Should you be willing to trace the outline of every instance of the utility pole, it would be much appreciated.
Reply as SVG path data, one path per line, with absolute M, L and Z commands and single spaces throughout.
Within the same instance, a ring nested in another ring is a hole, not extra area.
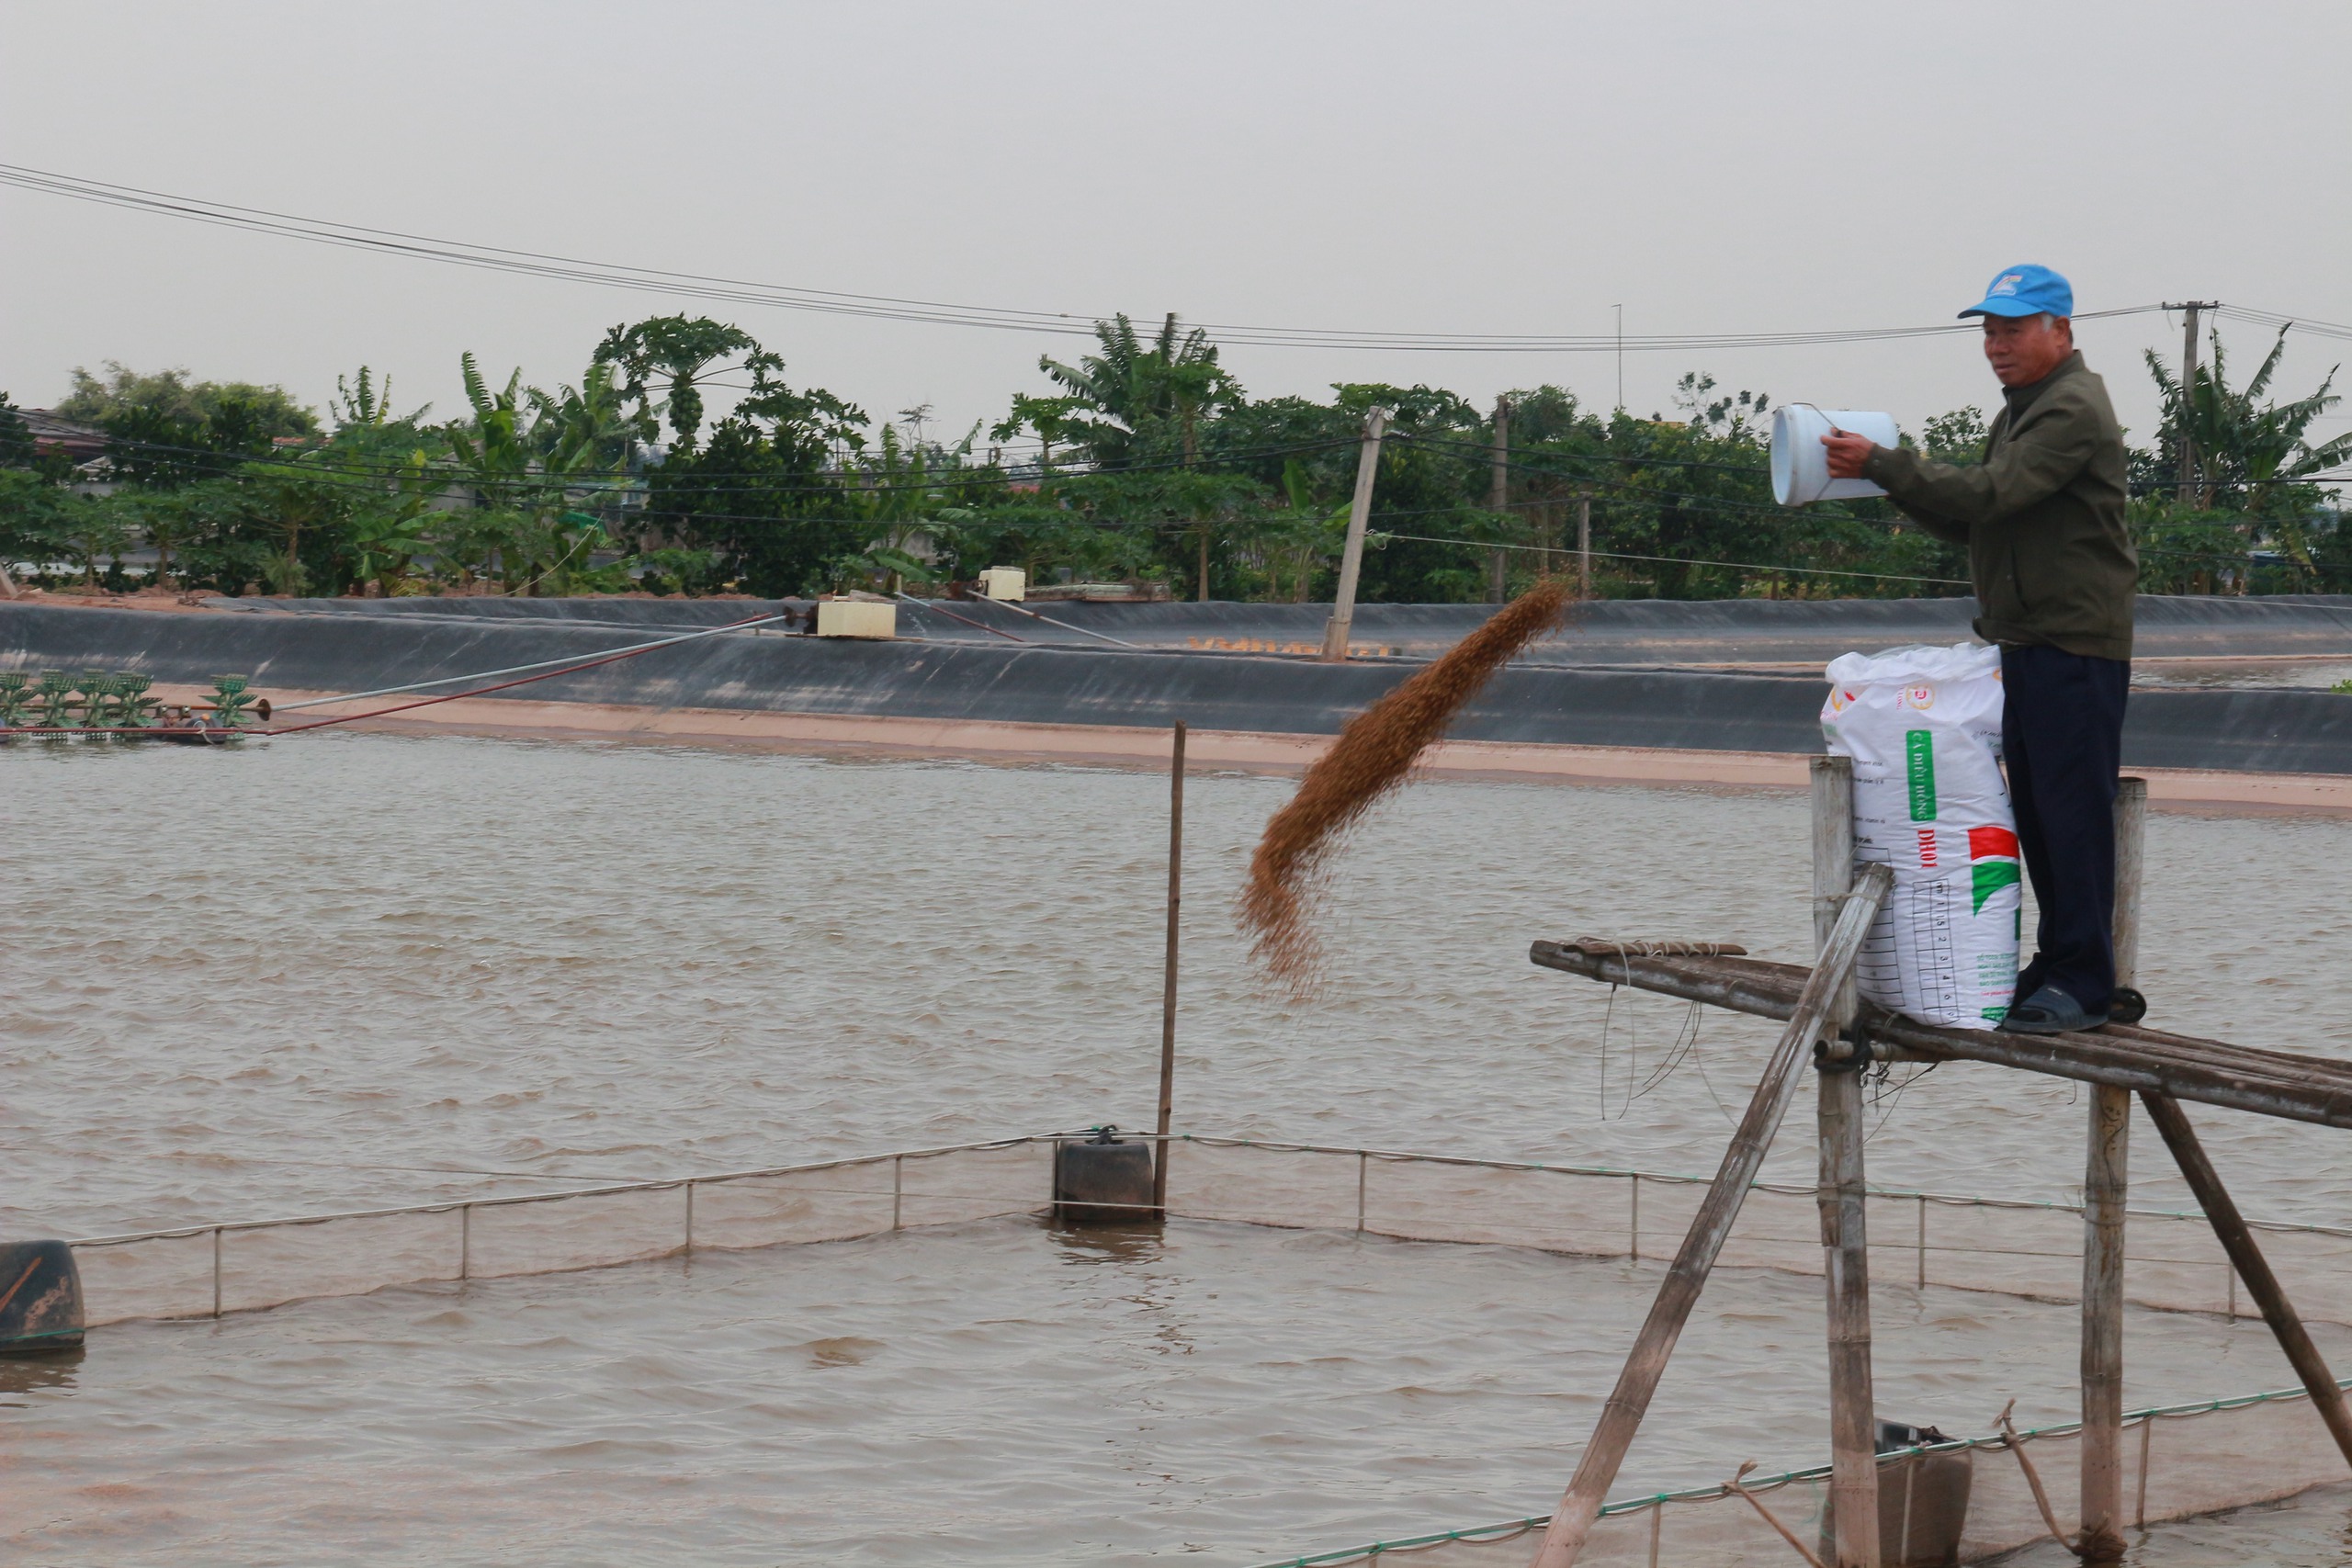
M 1361 564 L 1361 558 L 1383 438 L 1393 410 L 1374 406 L 1365 416 L 1357 479 L 1352 499 L 1335 606 L 1327 626 L 1321 660 L 1326 662 L 1346 661 Z
M 1616 362 L 1617 382 L 1616 411 L 1622 412 L 1624 408 L 1623 376 L 1623 306 L 1621 302 L 1613 307 L 1616 313 Z
M 2192 400 L 2199 353 L 2199 317 L 2202 311 L 2218 308 L 2218 301 L 2191 301 L 2177 307 L 2185 311 L 2186 321 L 2180 383 L 2180 406 L 2177 442 L 2178 469 L 2177 498 L 2181 504 L 2194 504 L 2199 498 L 2196 456 L 2192 433 Z
M 1493 416 L 1493 429 L 1489 509 L 1500 517 L 1508 515 L 1509 484 L 1509 423 L 1510 409 L 1508 399 L 1498 395 Z M 1507 550 L 1498 545 L 1490 553 L 1489 603 L 1503 604 L 1507 596 Z
M 1590 541 L 1590 519 L 1591 491 L 1587 490 L 1579 493 L 1577 503 L 1577 540 L 1579 583 L 1579 599 L 1589 600 L 1592 595 L 1592 559 Z

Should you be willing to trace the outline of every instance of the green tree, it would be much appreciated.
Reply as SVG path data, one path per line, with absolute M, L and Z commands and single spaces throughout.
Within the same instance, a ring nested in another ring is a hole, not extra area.
M 0 468 L 29 468 L 35 465 L 38 454 L 36 442 L 18 407 L 11 401 L 7 393 L 0 390 Z
M 1100 352 L 1083 356 L 1076 367 L 1041 356 L 1038 367 L 1065 390 L 1067 403 L 1059 415 L 1063 435 L 1083 446 L 1097 467 L 1117 468 L 1180 456 L 1188 462 L 1197 456 L 1201 425 L 1244 398 L 1241 388 L 1217 363 L 1218 352 L 1200 328 L 1182 332 L 1172 311 L 1148 347 L 1125 314 L 1094 325 Z
M 829 470 L 834 451 L 854 454 L 863 446 L 864 412 L 822 389 L 796 389 L 784 379 L 782 359 L 763 353 L 752 367 L 752 388 L 699 449 L 685 446 L 647 470 L 646 525 L 669 540 L 659 570 L 682 587 L 732 582 L 762 595 L 789 595 L 825 587 L 834 564 L 869 543 L 865 523 L 846 502 L 842 474 Z
M 2225 580 L 2242 593 L 2256 585 L 2257 550 L 2267 546 L 2284 557 L 2285 570 L 2269 572 L 2278 589 L 2308 588 L 2326 575 L 2318 551 L 2336 524 L 2312 478 L 2352 458 L 2352 434 L 2314 442 L 2310 427 L 2342 400 L 2332 391 L 2335 367 L 2311 394 L 2278 403 L 2267 397 L 2285 346 L 2285 327 L 2243 388 L 2229 387 L 2226 348 L 2217 329 L 2210 338 L 2211 356 L 2186 387 L 2153 351 L 2144 357 L 2163 400 L 2165 425 L 2173 434 L 2166 451 L 2133 465 L 2149 495 L 2132 513 L 2143 556 L 2143 582 L 2203 592 Z M 2177 491 L 2179 435 L 2185 424 L 2195 449 L 2197 485 L 2191 500 L 2166 499 Z
M 186 425 L 202 427 L 209 424 L 227 403 L 243 411 L 238 416 L 265 437 L 315 435 L 319 428 L 315 414 L 279 385 L 195 380 L 185 367 L 141 375 L 117 361 L 106 361 L 103 379 L 80 366 L 72 370 L 72 390 L 52 411 L 61 418 L 104 427 L 108 420 L 134 410 L 150 412 Z
M 621 395 L 637 400 L 639 434 L 649 441 L 657 434 L 657 415 L 665 409 L 679 446 L 690 450 L 696 442 L 705 413 L 700 384 L 721 362 L 739 355 L 745 356 L 737 368 L 781 370 L 781 361 L 767 354 L 749 333 L 733 325 L 707 318 L 672 315 L 611 328 L 594 354 L 594 364 L 616 367 L 622 376 Z M 662 405 L 653 403 L 650 389 L 657 379 L 665 382 L 667 394 Z
M 2283 326 L 2266 357 L 2245 387 L 2233 389 L 2227 384 L 2226 350 L 2217 328 L 2211 339 L 2210 363 L 2199 366 L 2188 389 L 2153 350 L 2144 358 L 2162 396 L 2165 425 L 2177 435 L 2185 421 L 2193 442 L 2201 502 L 2208 507 L 2232 507 L 2260 513 L 2278 490 L 2352 459 L 2352 433 L 2314 444 L 2310 438 L 2311 424 L 2342 401 L 2332 390 L 2336 367 L 2312 393 L 2281 403 L 2264 400 L 2284 350 L 2288 328 Z

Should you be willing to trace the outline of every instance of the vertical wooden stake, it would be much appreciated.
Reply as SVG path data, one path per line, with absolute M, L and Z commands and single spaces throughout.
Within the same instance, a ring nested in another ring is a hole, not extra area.
M 1183 805 L 1187 726 L 1180 719 L 1173 727 L 1170 774 L 1170 804 L 1161 1041 L 1157 1124 L 1158 1140 L 1153 1174 L 1152 1202 L 1155 1217 L 1164 1217 L 1168 1182 L 1178 998 Z
M 1676 1346 L 1734 1224 L 1827 1021 L 1831 1008 L 1853 969 L 1871 924 L 1892 886 L 1892 874 L 1884 865 L 1865 866 L 1838 917 L 1829 944 L 1808 979 L 1624 1364 L 1567 1490 L 1546 1529 L 1534 1568 L 1572 1568 L 1597 1517 Z
M 2082 1405 L 2080 1535 L 2075 1551 L 2087 1562 L 2113 1561 L 2123 1553 L 2122 1455 L 2124 1259 L 2131 1094 L 2124 1089 L 2102 1085 L 2091 1089 L 2085 1195 L 2086 1231 L 2080 1364 Z M 2146 794 L 2143 779 L 2120 779 L 2115 811 L 2116 836 L 2113 941 L 2117 985 L 2130 985 L 2136 976 Z
M 1866 1235 L 1862 1065 L 1827 1060 L 1818 1073 L 1819 1201 L 1826 1292 L 1832 1466 L 1830 1495 L 1836 1568 L 1880 1568 L 1876 1439 Z M 1855 850 L 1852 762 L 1848 757 L 1821 756 L 1812 760 L 1815 951 L 1826 952 L 1839 906 L 1852 881 Z M 1836 995 L 1826 1030 L 1835 1049 L 1836 1031 L 1851 1025 L 1859 1000 L 1850 979 Z
M 2144 831 L 2148 804 L 2146 780 L 2136 777 L 2120 778 L 2115 808 L 2115 880 L 2112 935 L 2116 986 L 2135 986 L 2142 919 Z
M 2131 1098 L 2128 1090 L 2103 1085 L 2092 1089 L 2085 1201 L 2086 1235 L 2081 1357 L 2081 1533 L 2075 1550 L 2088 1562 L 2119 1559 L 2126 1547 L 2118 1528 L 2122 1516 L 2122 1324 L 2126 1201 L 2128 1196 L 2128 1138 Z
M 1853 763 L 1849 757 L 1818 755 L 1810 759 L 1813 858 L 1812 916 L 1816 955 L 1826 948 L 1854 876 L 1856 840 L 1853 821 Z M 1833 1021 L 1839 1030 L 1851 1024 L 1859 999 L 1850 976 L 1839 992 L 1833 1006 Z

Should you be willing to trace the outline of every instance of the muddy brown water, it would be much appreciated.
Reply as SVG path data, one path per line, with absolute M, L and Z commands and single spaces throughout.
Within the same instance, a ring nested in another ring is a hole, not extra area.
M 1102 770 L 820 760 L 647 748 L 322 735 L 214 753 L 83 747 L 0 749 L 0 841 L 10 846 L 0 1122 L 10 1152 L 9 1230 L 67 1235 L 788 1161 L 1149 1114 L 1157 1032 L 1165 779 Z M 1656 1278 L 1652 1266 L 1188 1223 L 1159 1241 L 1102 1242 L 1011 1221 L 862 1242 L 308 1303 L 221 1320 L 102 1329 L 84 1359 L 0 1372 L 0 1510 L 15 1562 L 1076 1562 L 1191 1554 L 1228 1564 L 1543 1510 L 1555 1496 Z M 1804 805 L 1796 795 L 1452 783 L 1413 787 L 1361 829 L 1333 886 L 1332 986 L 1311 1010 L 1256 991 L 1226 904 L 1285 780 L 1200 777 L 1192 787 L 1180 1122 L 1207 1132 L 1680 1170 L 1711 1168 L 1768 1035 L 1753 1022 L 1710 1016 L 1689 1062 L 1635 1099 L 1686 1010 L 1532 968 L 1527 942 L 1577 934 L 1725 937 L 1799 958 L 1806 928 Z M 2143 977 L 2162 1025 L 2260 1044 L 2352 1055 L 2341 965 L 2352 923 L 2352 823 L 2319 818 L 2155 817 Z M 1719 1480 L 1742 1459 L 1805 1463 L 1823 1449 L 1818 1282 L 1749 1273 L 1713 1287 L 1620 1490 Z M 2080 1179 L 2084 1108 L 2065 1085 L 1950 1066 L 1881 1100 L 1870 1159 L 1885 1185 L 2064 1199 Z M 1993 1296 L 1883 1289 L 1879 1370 L 1889 1412 L 1976 1431 L 2011 1393 L 2030 1420 L 2068 1415 L 2072 1310 Z M 2256 1215 L 2352 1220 L 2342 1135 L 2202 1112 L 2217 1161 Z M 2291 1381 L 2259 1325 L 2135 1313 L 2129 1358 L 2134 1404 L 2228 1395 Z M 2331 1562 L 2325 1499 L 2245 1525 L 2235 1561 Z M 2144 1125 L 2137 1202 L 2178 1203 Z M 1810 1161 L 1791 1138 L 1770 1174 L 1804 1179 Z

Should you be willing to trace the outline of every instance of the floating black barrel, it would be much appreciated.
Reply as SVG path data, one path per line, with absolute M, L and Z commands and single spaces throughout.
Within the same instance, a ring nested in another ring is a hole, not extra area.
M 82 1345 L 85 1326 L 84 1303 L 77 1266 L 68 1243 L 59 1240 L 0 1243 L 0 1355 L 12 1356 L 76 1348 Z
M 1054 1204 L 1057 1222 L 1077 1225 L 1138 1224 L 1158 1217 L 1152 1208 L 1153 1160 L 1150 1144 L 1117 1140 L 1114 1128 L 1105 1126 L 1091 1138 L 1057 1143 L 1054 1166 Z

